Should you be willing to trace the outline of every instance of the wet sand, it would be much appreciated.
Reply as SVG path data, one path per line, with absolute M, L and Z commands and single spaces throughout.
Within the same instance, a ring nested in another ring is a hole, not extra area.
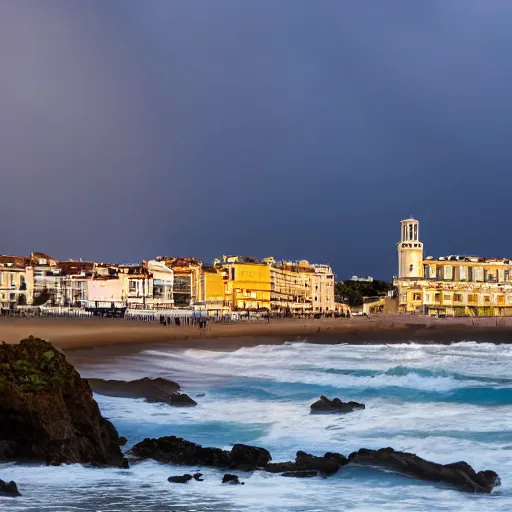
M 483 341 L 501 343 L 512 343 L 512 325 L 487 324 L 476 326 L 467 321 L 458 322 L 454 319 L 440 319 L 436 321 L 419 317 L 389 318 L 381 317 L 369 319 L 359 317 L 350 319 L 332 319 L 310 320 L 296 319 L 226 324 L 211 323 L 202 331 L 196 326 L 167 327 L 159 324 L 119 319 L 110 319 L 0 318 L 0 341 L 15 343 L 29 335 L 44 338 L 65 351 L 109 346 L 108 353 L 136 352 L 148 344 L 179 348 L 199 348 L 233 350 L 244 347 L 266 344 L 278 344 L 287 341 L 304 341 L 327 344 L 340 343 L 401 343 L 406 342 L 429 343 L 449 343 L 459 341 Z

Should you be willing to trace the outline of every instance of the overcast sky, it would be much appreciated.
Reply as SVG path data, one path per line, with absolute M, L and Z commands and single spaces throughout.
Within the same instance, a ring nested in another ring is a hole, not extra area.
M 419 219 L 427 255 L 462 254 L 512 256 L 511 202 L 512 186 L 512 2 L 508 0 L 244 0 L 44 0 L 2 0 L 0 10 L 0 253 L 21 255 L 40 250 L 60 259 L 75 258 L 133 262 L 159 255 L 196 256 L 208 261 L 224 253 L 330 262 L 341 279 L 355 274 L 389 278 L 396 272 L 396 244 L 400 235 L 399 221 L 411 215 Z

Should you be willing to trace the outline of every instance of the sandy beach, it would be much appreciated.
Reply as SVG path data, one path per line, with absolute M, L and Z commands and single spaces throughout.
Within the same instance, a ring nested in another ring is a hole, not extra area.
M 424 343 L 447 343 L 459 341 L 482 341 L 502 343 L 512 343 L 512 326 L 492 320 L 474 326 L 469 319 L 443 319 L 435 320 L 418 317 L 390 318 L 381 317 L 369 319 L 365 318 L 306 320 L 297 319 L 226 324 L 212 322 L 202 331 L 196 326 L 165 327 L 157 323 L 152 323 L 113 319 L 0 318 L 0 340 L 9 343 L 16 343 L 21 339 L 31 335 L 43 338 L 64 350 L 86 349 L 107 346 L 119 348 L 141 344 L 164 344 L 179 348 L 235 349 L 246 346 L 282 343 L 286 341 L 307 341 L 313 343 L 400 343 L 410 341 Z

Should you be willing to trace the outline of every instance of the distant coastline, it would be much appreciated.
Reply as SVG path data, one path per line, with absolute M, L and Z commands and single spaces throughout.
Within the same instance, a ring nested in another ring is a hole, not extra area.
M 465 341 L 512 343 L 512 318 L 456 318 L 438 319 L 406 315 L 400 316 L 342 319 L 285 319 L 268 322 L 212 323 L 205 329 L 201 330 L 196 326 L 167 327 L 160 324 L 118 319 L 0 318 L 0 341 L 16 343 L 21 339 L 31 335 L 46 339 L 63 350 L 85 349 L 104 346 L 116 347 L 151 344 L 163 344 L 178 348 L 236 349 L 241 347 L 299 341 L 324 344 L 346 343 L 355 344 L 400 343 L 408 342 L 425 343 L 447 343 Z

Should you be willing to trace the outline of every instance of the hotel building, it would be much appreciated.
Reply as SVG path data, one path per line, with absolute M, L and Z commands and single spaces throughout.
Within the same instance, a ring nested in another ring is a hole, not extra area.
M 431 256 L 424 258 L 423 245 L 420 240 L 418 220 L 411 218 L 401 221 L 401 241 L 397 244 L 398 256 L 398 277 L 394 277 L 394 284 L 398 289 L 399 311 L 405 313 L 416 313 L 434 315 L 461 316 L 512 316 L 512 264 L 510 258 L 489 258 L 474 256 L 451 255 L 435 259 Z

